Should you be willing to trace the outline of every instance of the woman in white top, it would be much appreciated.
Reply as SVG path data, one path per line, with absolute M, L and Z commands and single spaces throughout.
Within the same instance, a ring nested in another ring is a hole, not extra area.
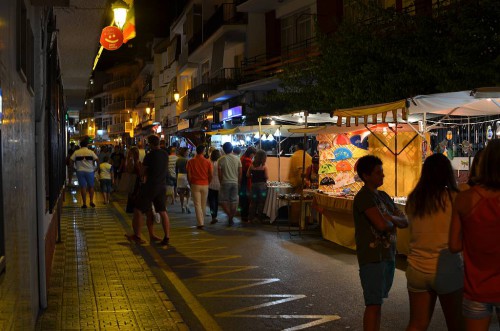
M 218 212 L 218 194 L 220 187 L 220 183 L 218 175 L 218 171 L 217 160 L 221 157 L 221 153 L 218 149 L 214 149 L 210 155 L 210 160 L 213 166 L 213 174 L 212 179 L 209 185 L 208 201 L 212 218 L 211 224 L 214 224 L 218 222 L 217 216 Z
M 406 273 L 410 304 L 410 319 L 407 330 L 427 330 L 431 320 L 437 298 L 439 298 L 447 324 L 448 330 L 463 330 L 463 320 L 461 306 L 463 283 L 463 263 L 460 255 L 451 253 L 448 246 L 448 239 L 452 215 L 452 205 L 458 191 L 455 177 L 450 162 L 447 157 L 442 154 L 433 154 L 425 160 L 420 178 L 415 188 L 408 197 L 406 211 L 409 222 L 410 236 L 410 252 L 407 258 L 408 264 Z

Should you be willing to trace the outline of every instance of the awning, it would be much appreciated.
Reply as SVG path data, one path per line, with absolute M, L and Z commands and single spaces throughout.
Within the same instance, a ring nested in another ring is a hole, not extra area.
M 354 118 L 354 125 L 358 126 L 361 119 L 364 124 L 374 124 L 379 123 L 378 116 L 381 115 L 381 123 L 395 122 L 398 116 L 398 111 L 401 111 L 401 117 L 403 120 L 407 120 L 408 116 L 406 105 L 406 100 L 401 100 L 395 102 L 380 104 L 351 108 L 335 110 L 333 113 L 337 118 L 337 125 L 341 126 L 344 121 L 347 128 L 351 125 L 352 118 Z
M 207 132 L 206 133 L 206 134 L 211 135 L 228 135 L 232 134 L 237 133 L 238 129 L 237 126 L 236 128 L 228 129 L 220 129 L 215 131 Z
M 325 126 L 318 126 L 314 127 L 308 127 L 296 128 L 292 128 L 288 129 L 289 134 L 290 133 L 309 134 L 313 134 L 323 130 L 327 127 Z

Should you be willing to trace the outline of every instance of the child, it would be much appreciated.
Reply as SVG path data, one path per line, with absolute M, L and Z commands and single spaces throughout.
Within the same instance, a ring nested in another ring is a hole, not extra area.
M 99 172 L 101 189 L 104 199 L 104 204 L 109 204 L 109 200 L 112 186 L 114 183 L 113 166 L 108 162 L 110 157 L 105 156 L 102 163 L 99 166 Z
M 387 193 L 377 190 L 383 183 L 384 176 L 382 166 L 382 161 L 376 156 L 368 155 L 358 159 L 357 172 L 364 185 L 354 198 L 353 211 L 355 229 L 356 251 L 360 270 L 359 271 L 365 303 L 365 309 L 363 322 L 365 330 L 380 330 L 381 308 L 384 299 L 388 297 L 388 293 L 392 285 L 395 269 L 395 253 L 396 227 L 403 228 L 408 227 L 408 222 L 403 212 L 399 211 Z

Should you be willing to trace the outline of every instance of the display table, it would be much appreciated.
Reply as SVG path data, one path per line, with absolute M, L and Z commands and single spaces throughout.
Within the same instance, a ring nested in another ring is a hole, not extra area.
M 336 243 L 340 245 L 354 250 L 356 249 L 355 236 L 355 231 L 353 215 L 353 198 L 335 197 L 320 193 L 316 193 L 314 197 L 313 207 L 322 215 L 321 227 L 323 238 Z M 409 229 L 398 229 L 397 238 L 397 253 L 408 255 L 409 252 Z M 404 210 L 404 205 L 396 204 L 400 209 Z
M 273 223 L 276 219 L 278 215 L 278 210 L 280 207 L 287 206 L 287 202 L 283 200 L 279 200 L 278 198 L 280 194 L 285 194 L 290 193 L 294 190 L 289 186 L 285 186 L 279 185 L 281 186 L 268 186 L 267 191 L 267 195 L 263 210 L 264 214 L 270 218 L 270 223 Z

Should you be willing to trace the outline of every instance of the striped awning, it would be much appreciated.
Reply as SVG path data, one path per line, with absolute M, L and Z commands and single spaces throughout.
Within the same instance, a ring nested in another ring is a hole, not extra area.
M 395 122 L 400 111 L 402 120 L 407 120 L 408 116 L 408 112 L 406 106 L 406 100 L 401 100 L 395 102 L 373 105 L 357 107 L 353 108 L 341 109 L 333 111 L 333 115 L 337 117 L 337 125 L 340 126 L 345 122 L 345 126 L 351 126 L 352 120 L 353 118 L 355 126 L 359 125 L 360 119 L 361 117 L 363 124 L 375 124 L 380 123 Z M 381 121 L 379 121 L 379 117 L 381 117 Z

